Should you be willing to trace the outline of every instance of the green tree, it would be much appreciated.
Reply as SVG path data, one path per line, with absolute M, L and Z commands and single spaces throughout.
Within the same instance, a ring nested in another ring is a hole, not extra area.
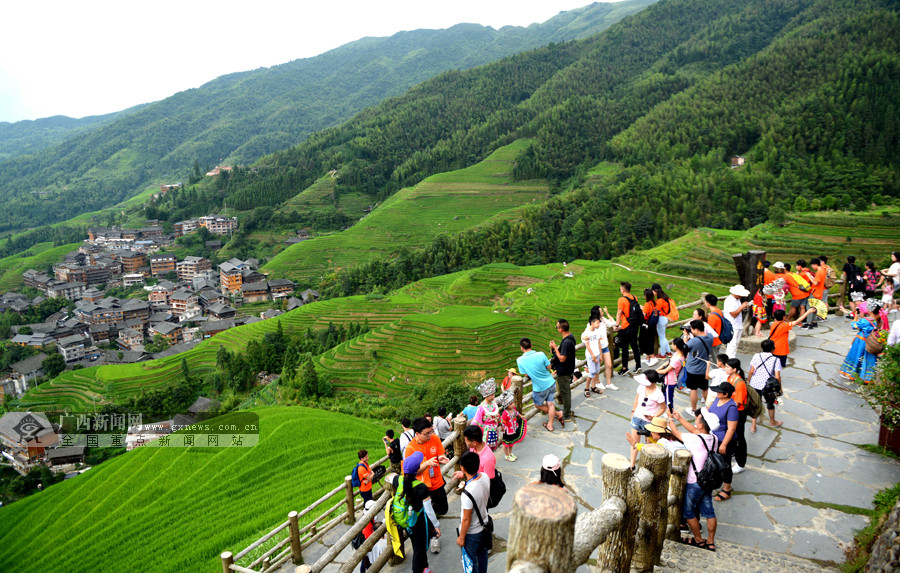
M 62 355 L 54 352 L 42 361 L 42 368 L 48 378 L 54 378 L 65 369 L 66 364 Z

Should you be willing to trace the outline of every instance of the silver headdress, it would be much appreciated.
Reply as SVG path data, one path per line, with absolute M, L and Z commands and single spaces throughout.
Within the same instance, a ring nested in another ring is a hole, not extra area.
M 478 390 L 484 398 L 491 395 L 496 394 L 496 383 L 494 378 L 489 378 L 480 385 L 478 386 Z
M 851 292 L 850 297 L 851 301 L 856 302 L 861 302 L 866 299 L 865 293 L 861 292 Z
M 783 293 L 786 284 L 783 278 L 779 278 L 771 283 L 764 286 L 762 290 L 764 294 L 768 295 L 773 296 Z
M 876 313 L 880 310 L 884 303 L 881 299 L 872 298 L 868 298 L 865 302 L 867 307 L 869 311 Z
M 506 390 L 495 399 L 495 401 L 500 409 L 506 409 L 509 405 L 515 401 L 515 397 L 512 390 Z

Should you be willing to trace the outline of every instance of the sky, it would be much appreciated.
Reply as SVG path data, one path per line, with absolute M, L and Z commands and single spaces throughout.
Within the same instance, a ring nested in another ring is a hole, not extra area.
M 443 3 L 432 0 L 309 0 L 281 1 L 183 0 L 129 1 L 83 0 L 11 1 L 5 3 L 0 28 L 0 122 L 63 115 L 75 117 L 104 114 L 164 98 L 179 91 L 197 87 L 221 75 L 275 65 L 296 59 L 311 57 L 366 36 L 388 36 L 403 30 L 446 28 L 458 23 L 475 23 L 499 28 L 505 25 L 525 26 L 546 20 L 560 12 L 588 5 L 591 0 L 451 0 Z

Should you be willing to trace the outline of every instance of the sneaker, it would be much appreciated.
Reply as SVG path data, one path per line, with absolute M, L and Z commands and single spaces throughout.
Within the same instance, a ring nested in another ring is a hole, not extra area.
M 618 369 L 618 373 L 621 377 L 629 373 L 628 369 L 623 367 L 619 371 Z
M 433 554 L 437 554 L 440 553 L 440 542 L 438 538 L 436 537 L 432 537 L 430 543 L 430 550 Z
M 694 416 L 694 411 L 692 410 L 688 407 L 687 407 L 683 410 L 690 416 Z
M 646 361 L 646 366 L 649 367 L 655 364 L 658 360 L 655 356 L 648 356 L 648 357 Z
M 573 422 L 574 420 L 575 415 L 574 412 L 568 416 L 565 416 L 564 418 L 564 422 L 569 423 Z
M 630 372 L 632 376 L 639 374 L 642 372 L 642 369 L 638 367 L 636 367 Z
M 807 324 L 803 324 L 801 327 L 801 329 L 807 329 L 811 327 Z
M 735 463 L 735 464 L 732 465 L 732 471 L 735 475 L 743 472 L 745 468 Z
M 619 389 L 616 385 L 612 384 L 609 384 L 605 386 L 606 389 L 615 390 L 619 390 Z
M 608 387 L 602 383 L 598 383 L 595 387 L 601 391 L 605 390 Z
M 517 460 L 517 456 L 515 454 L 511 454 L 507 457 L 510 462 L 514 462 Z

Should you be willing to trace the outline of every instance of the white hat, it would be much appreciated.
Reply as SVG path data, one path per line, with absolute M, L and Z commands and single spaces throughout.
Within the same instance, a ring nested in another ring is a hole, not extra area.
M 750 295 L 750 293 L 744 286 L 739 284 L 732 287 L 729 289 L 730 294 L 740 297 L 746 297 Z
M 720 420 L 718 416 L 710 411 L 705 407 L 701 409 L 701 415 L 709 428 L 710 431 L 712 432 L 718 429 L 720 425 Z
M 366 501 L 364 506 L 364 510 L 368 511 L 370 509 L 375 505 L 375 501 L 373 500 L 369 500 L 367 501 Z
M 651 383 L 645 374 L 638 374 L 633 377 L 635 381 L 644 386 L 650 387 Z
M 542 462 L 542 468 L 551 471 L 555 471 L 559 470 L 560 466 L 560 462 L 559 458 L 555 455 L 551 454 L 544 455 Z
M 773 264 L 772 267 L 778 269 L 785 269 L 785 266 L 783 262 L 779 261 Z

